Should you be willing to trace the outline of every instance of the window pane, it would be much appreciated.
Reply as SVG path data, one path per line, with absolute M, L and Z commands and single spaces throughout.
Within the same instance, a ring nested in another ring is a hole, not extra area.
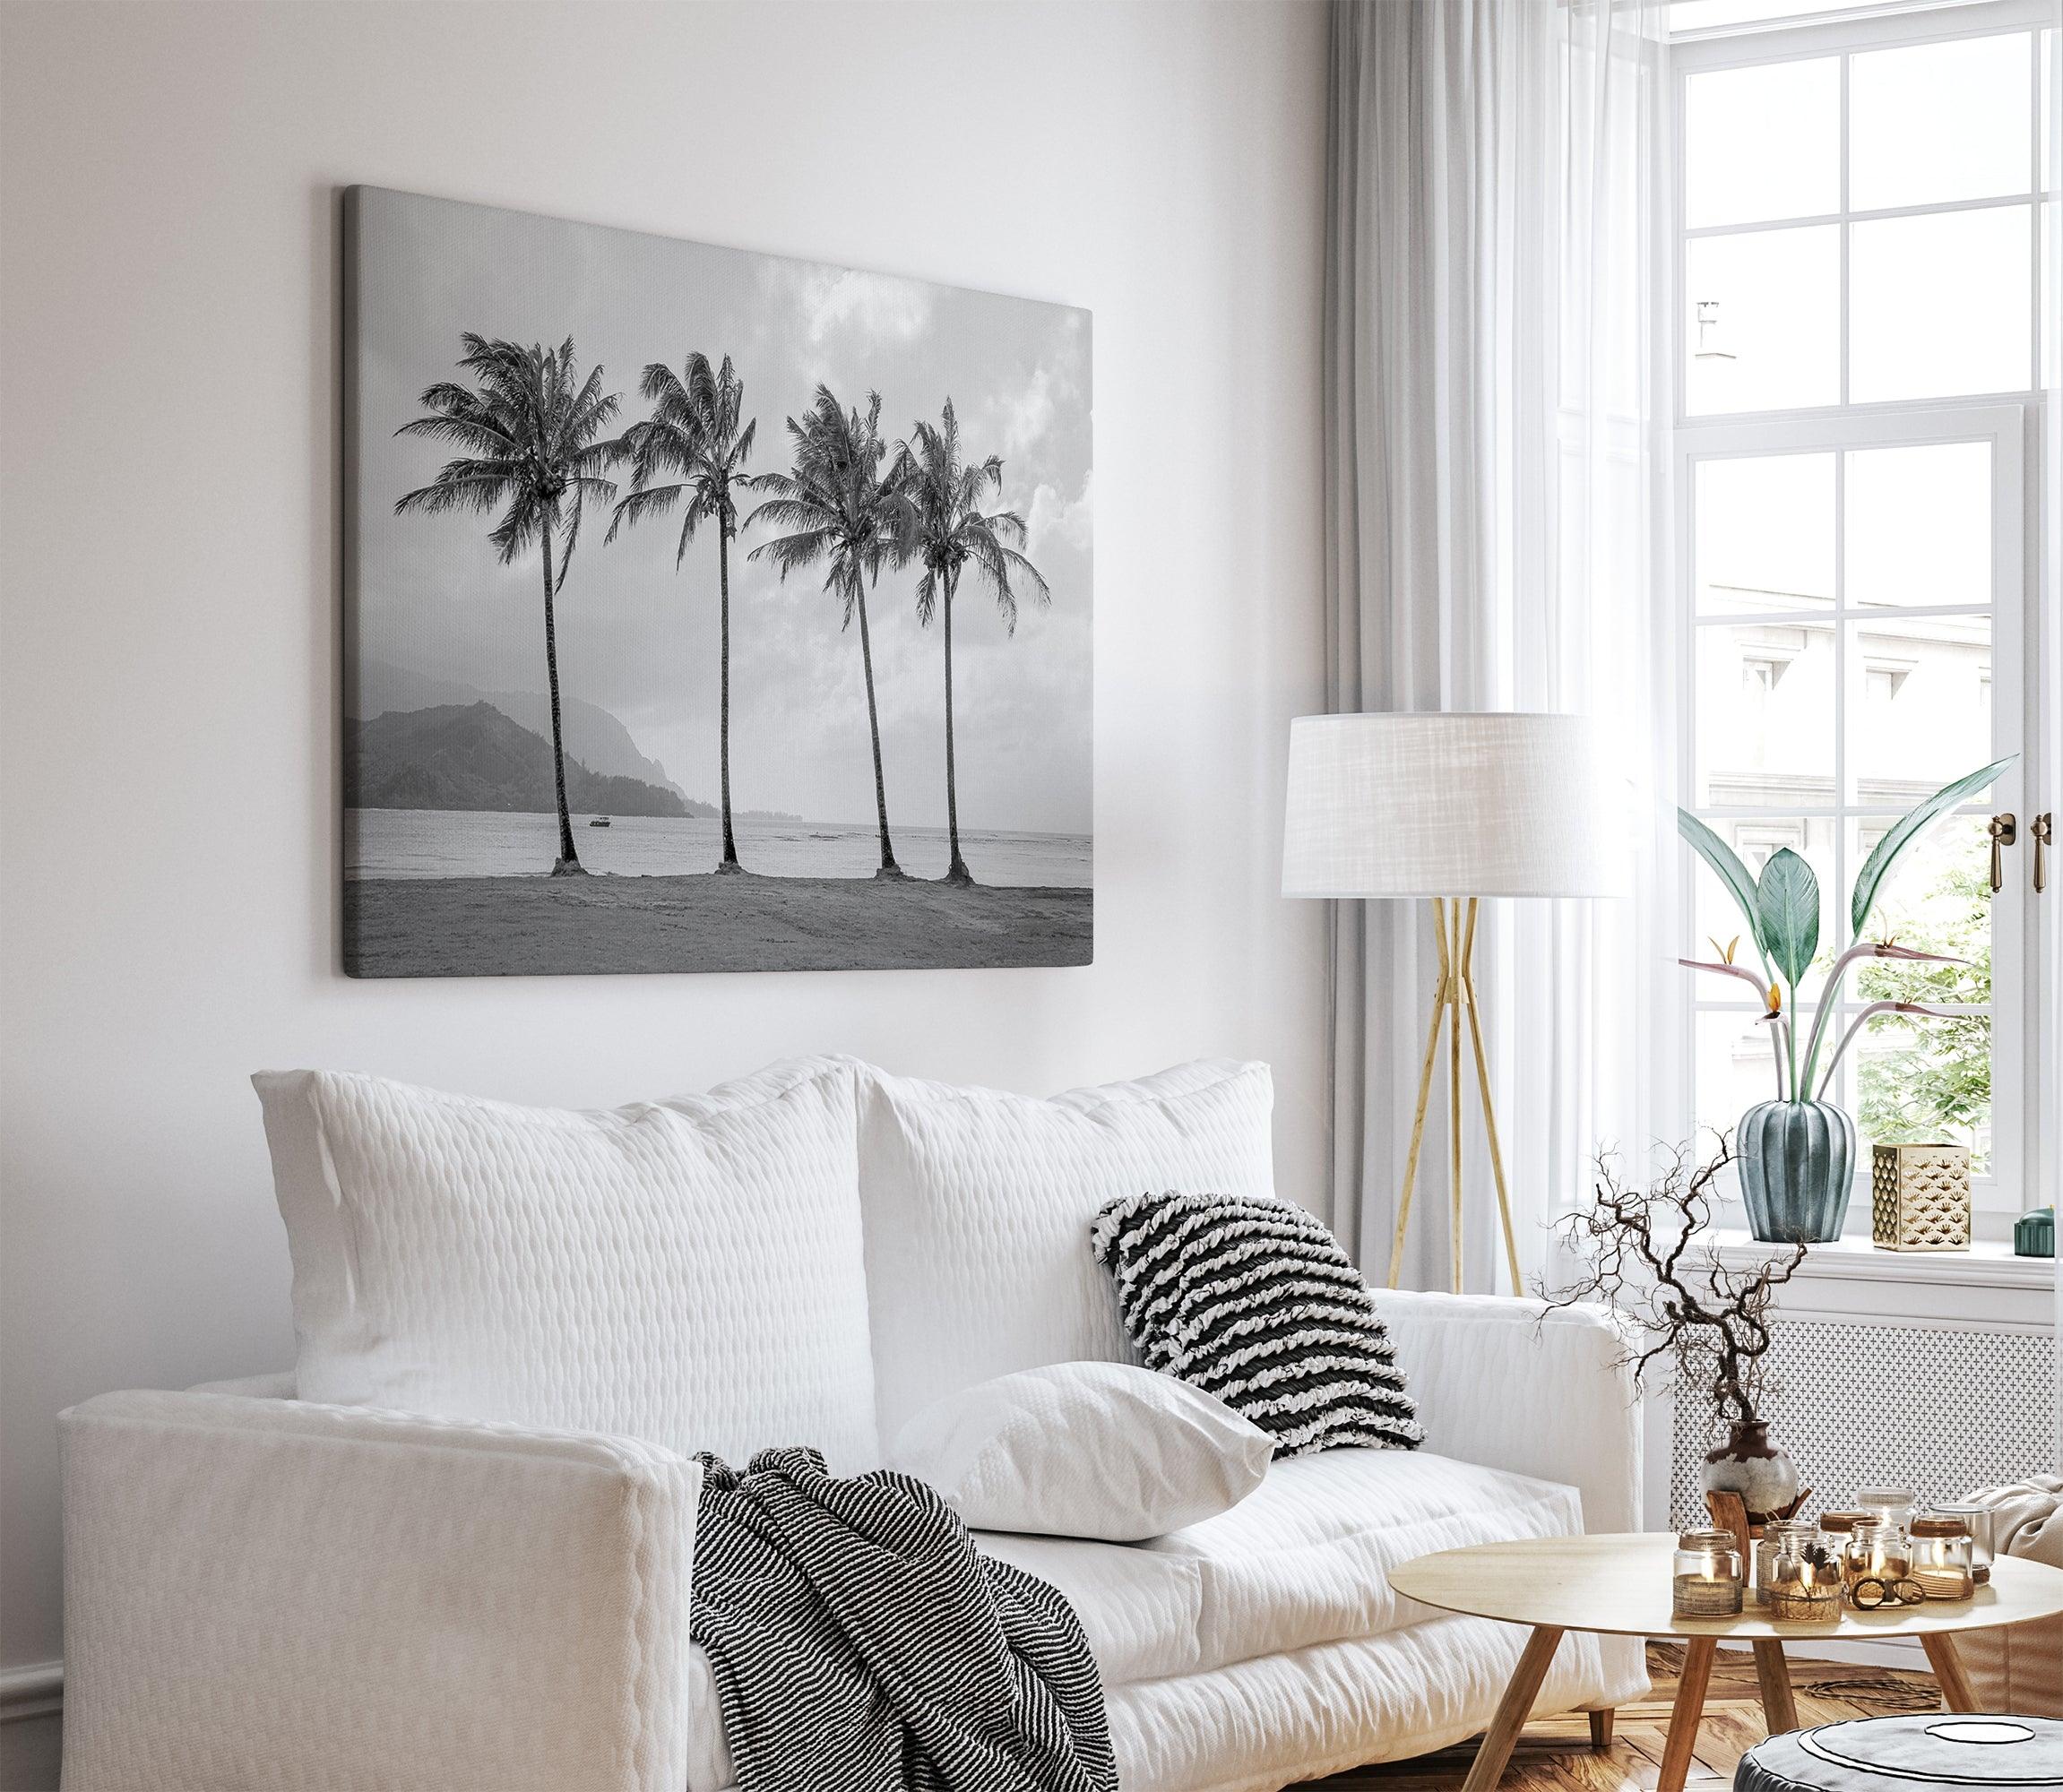
M 1807 858 L 1821 885 L 1822 902 L 1820 963 L 1830 964 L 1834 954 L 1835 929 L 1844 910 L 1844 898 L 1835 887 L 1834 850 L 1839 823 L 1828 814 L 1746 817 L 1705 817 L 1708 825 L 1736 851 L 1751 873 L 1758 877 L 1774 851 L 1785 847 Z M 1683 955 L 1704 960 L 1738 937 L 1737 962 L 1759 974 L 1759 965 L 1745 918 L 1714 874 L 1695 858 L 1690 861 L 1696 937 Z M 1755 995 L 1744 982 L 1714 973 L 1684 973 L 1696 978 L 1690 993 L 1700 1001 L 1731 1001 L 1737 993 L 1752 1005 Z
M 1834 601 L 1834 455 L 1817 454 L 1706 460 L 1696 464 L 1694 500 L 1697 608 L 1701 613 L 1782 612 L 1831 608 Z
M 1860 401 L 2024 389 L 2029 380 L 2030 206 L 2013 206 L 1859 223 L 1852 228 L 1851 399 Z
M 1990 444 L 1980 442 L 1852 452 L 1847 457 L 1845 504 L 1846 590 L 1851 607 L 1989 605 L 1992 600 Z
M 1991 999 L 1991 936 L 1987 817 L 1958 814 L 1907 851 L 1879 896 L 1864 930 L 1866 937 L 1966 960 L 1969 963 L 1940 965 L 1876 959 L 1861 961 L 1852 971 L 1850 995 L 1860 1001 L 1901 1000 L 1927 1004 L 1988 1005 Z M 1889 814 L 1850 821 L 1851 863 L 1859 866 L 1896 818 Z
M 1839 63 L 1835 57 L 1694 74 L 1686 81 L 1686 223 L 1692 228 L 1832 213 L 1839 209 Z
M 1866 1153 L 1872 1143 L 1958 1143 L 1971 1150 L 1972 1173 L 1987 1174 L 1991 1160 L 1991 1021 L 1989 1015 L 1955 1015 L 1946 1019 L 1887 1015 L 1874 1017 L 1849 1052 L 1856 1092 L 1855 1112 L 1860 1149 Z
M 1847 775 L 1856 803 L 1903 812 L 1949 781 L 1992 759 L 1992 629 L 1990 616 L 1900 618 L 1893 611 L 1884 620 L 1847 625 Z
M 1827 405 L 1839 401 L 1838 338 L 1838 227 L 1827 225 L 1692 239 L 1688 247 L 1687 402 L 1693 414 Z
M 1856 54 L 1851 62 L 1851 209 L 1860 211 L 2027 193 L 2030 182 L 2030 36 L 2020 33 Z
M 1696 806 L 1832 807 L 1834 789 L 1834 633 L 1832 624 L 1702 625 L 1696 632 Z
M 1745 985 L 1739 985 L 1744 1001 L 1739 1013 L 1700 1012 L 1696 1021 L 1696 1091 L 1700 1156 L 1704 1154 L 1713 1131 L 1731 1133 L 1742 1115 L 1752 1106 L 1775 1098 L 1777 1088 L 1770 1025 L 1753 1020 L 1753 997 Z M 1713 984 L 1719 980 L 1700 976 L 1700 983 Z

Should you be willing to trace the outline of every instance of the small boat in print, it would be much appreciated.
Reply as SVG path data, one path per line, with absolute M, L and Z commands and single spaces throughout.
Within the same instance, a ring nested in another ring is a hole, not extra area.
M 591 819 L 588 824 L 591 828 L 606 828 L 611 825 L 610 816 L 601 815 Z

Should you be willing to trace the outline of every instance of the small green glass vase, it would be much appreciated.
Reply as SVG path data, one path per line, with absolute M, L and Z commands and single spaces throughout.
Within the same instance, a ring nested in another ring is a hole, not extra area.
M 1752 1236 L 1763 1243 L 1828 1242 L 1840 1238 L 1850 1199 L 1856 1146 L 1852 1120 L 1839 1107 L 1822 1102 L 1769 1101 L 1750 1108 L 1739 1124 L 1736 1134 L 1739 1177 Z

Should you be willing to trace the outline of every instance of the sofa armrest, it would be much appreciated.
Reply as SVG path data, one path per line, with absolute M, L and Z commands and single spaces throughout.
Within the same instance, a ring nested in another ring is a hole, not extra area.
M 1607 1306 L 1584 1305 L 1549 1309 L 1538 1299 L 1379 1290 L 1374 1291 L 1378 1313 L 1388 1328 L 1430 1450 L 1446 1456 L 1575 1486 L 1580 1491 L 1586 1531 L 1618 1532 L 1641 1529 L 1642 1434 L 1637 1391 L 1623 1356 L 1626 1340 L 1620 1320 Z
M 688 1607 L 699 1466 L 678 1454 L 627 1440 L 210 1393 L 127 1392 L 93 1399 L 63 1415 L 66 1623 L 66 1792 L 200 1792 L 242 1785 L 287 1791 L 376 1785 L 384 1792 L 679 1791 L 686 1776 Z
M 194 1384 L 187 1392 L 238 1395 L 265 1400 L 293 1400 L 297 1399 L 298 1372 L 289 1370 Z

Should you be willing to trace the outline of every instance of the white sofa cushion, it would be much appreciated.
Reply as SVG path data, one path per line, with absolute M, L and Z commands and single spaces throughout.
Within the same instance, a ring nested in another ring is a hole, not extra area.
M 707 1449 L 738 1464 L 767 1444 L 814 1443 L 842 1473 L 872 1467 L 877 1452 L 857 1167 L 856 1065 L 820 1058 L 776 1066 L 705 1094 L 600 1112 L 529 1108 L 333 1072 L 268 1073 L 253 1079 L 262 1099 L 293 1263 L 299 1398 L 634 1436 L 686 1452 Z
M 1422 1554 L 1478 1543 L 1581 1532 L 1580 1501 L 1572 1488 L 1420 1452 L 1347 1449 L 1274 1462 L 1259 1489 L 1220 1516 L 1140 1545 L 980 1533 L 978 1546 L 1051 1581 L 1075 1605 L 1107 1686 L 1204 1672 L 1250 1659 L 1419 1625 L 1437 1615 L 1390 1591 L 1386 1576 L 1394 1564 Z
M 955 1391 L 919 1409 L 888 1445 L 886 1465 L 929 1483 L 968 1525 L 980 1529 L 1129 1542 L 1161 1535 L 1225 1511 L 1263 1483 L 1274 1446 L 1270 1435 L 1210 1393 L 1154 1371 L 1120 1364 L 1086 1361 L 1025 1370 Z
M 1074 1090 L 1047 1099 L 872 1073 L 862 1094 L 861 1172 L 878 1408 L 883 1435 L 891 1438 L 915 1410 L 944 1392 L 1022 1369 L 1075 1360 L 1132 1361 L 1109 1280 L 1090 1255 L 1089 1226 L 1106 1201 L 1150 1189 L 1190 1186 L 1264 1196 L 1273 1194 L 1270 1075 L 1265 1064 L 1204 1060 L 1133 1081 Z
M 1106 1689 L 1195 1671 L 1202 1657 L 1198 1641 L 1203 1621 L 1203 1570 L 1195 1560 L 1150 1553 L 1132 1546 L 1014 1533 L 975 1532 L 974 1540 L 980 1551 L 1040 1577 L 1064 1594 L 1075 1612 Z
M 1197 1565 L 1202 1605 L 1196 1668 L 1209 1667 L 1351 1637 L 1370 1637 L 1429 1618 L 1428 1609 L 1392 1593 L 1386 1577 L 1393 1565 L 1423 1554 L 1485 1542 L 1582 1532 L 1580 1499 L 1572 1488 L 1425 1453 L 1355 1448 L 1276 1460 L 1260 1488 L 1229 1512 L 1137 1546 Z

